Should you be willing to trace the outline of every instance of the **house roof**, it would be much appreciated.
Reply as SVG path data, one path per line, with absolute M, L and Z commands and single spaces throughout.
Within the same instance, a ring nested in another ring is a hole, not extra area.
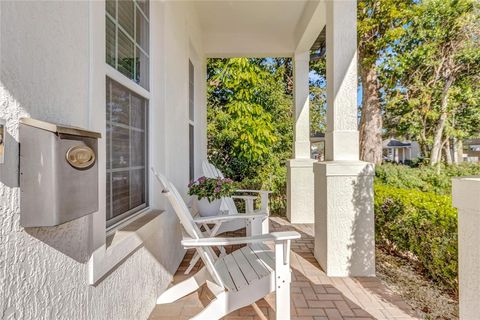
M 399 140 L 395 139 L 388 139 L 383 141 L 383 148 L 392 148 L 407 147 L 411 147 L 411 142 L 403 142 Z
M 466 145 L 480 145 L 480 138 L 470 138 L 472 139 L 467 139 L 463 142 L 465 146 Z

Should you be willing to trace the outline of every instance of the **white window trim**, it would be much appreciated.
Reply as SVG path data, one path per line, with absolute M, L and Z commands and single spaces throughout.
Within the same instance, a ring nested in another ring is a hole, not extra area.
M 105 194 L 106 190 L 106 160 L 105 139 L 100 139 L 98 148 L 99 172 L 99 211 L 89 216 L 91 229 L 91 236 L 90 240 L 92 251 L 88 264 L 87 281 L 89 285 L 96 285 L 101 281 L 135 251 L 144 244 L 144 240 L 160 230 L 163 210 L 148 207 L 118 222 L 107 231 L 105 206 L 106 202 Z M 90 95 L 90 127 L 96 131 L 100 131 L 105 138 L 106 128 L 105 104 L 106 98 L 106 77 L 108 77 L 148 100 L 150 107 L 152 100 L 152 94 L 148 91 L 106 63 L 105 58 L 105 25 L 106 21 L 105 8 L 105 3 L 100 1 L 93 1 L 89 3 L 90 9 L 90 54 L 91 58 L 89 91 Z M 148 192 L 149 204 L 153 202 L 151 186 L 152 177 L 149 172 Z M 114 235 L 114 240 L 111 245 L 107 246 L 107 237 Z M 151 28 L 150 37 L 150 47 L 152 43 L 153 33 Z M 144 224 L 141 217 L 150 216 Z M 149 163 L 153 163 L 151 154 L 149 154 Z M 150 61 L 149 70 L 151 75 L 152 65 Z M 123 228 L 127 226 L 135 226 L 135 228 Z M 128 231 L 124 229 L 134 229 L 134 231 Z M 151 141 L 147 146 L 151 148 Z M 150 76 L 149 81 L 153 81 Z
M 107 233 L 106 236 L 110 236 L 114 234 L 114 239 L 113 244 L 109 246 L 105 243 L 99 248 L 93 252 L 88 265 L 88 284 L 95 285 L 98 283 L 136 250 L 143 245 L 144 241 L 160 229 L 160 223 L 162 210 L 156 210 L 148 208 L 142 211 L 133 217 L 130 217 L 120 225 L 112 232 Z M 124 231 L 123 226 L 127 230 L 129 226 L 147 215 L 153 216 L 149 221 L 137 227 L 134 231 Z
M 148 91 L 131 79 L 124 75 L 120 72 L 111 66 L 109 64 L 105 63 L 105 68 L 106 68 L 105 72 L 106 76 L 122 85 L 128 89 L 148 100 L 150 101 L 151 95 L 149 91 Z

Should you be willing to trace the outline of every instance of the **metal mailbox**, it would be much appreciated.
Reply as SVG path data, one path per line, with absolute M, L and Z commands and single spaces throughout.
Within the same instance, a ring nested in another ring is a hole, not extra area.
M 81 217 L 94 212 L 98 210 L 98 176 L 97 149 L 99 133 L 79 128 L 50 123 L 29 118 L 21 118 L 19 132 L 20 152 L 20 177 L 21 203 L 20 224 L 25 227 L 55 226 Z

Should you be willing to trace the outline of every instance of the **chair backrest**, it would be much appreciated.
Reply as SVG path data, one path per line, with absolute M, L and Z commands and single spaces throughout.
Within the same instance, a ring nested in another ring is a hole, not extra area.
M 224 176 L 222 172 L 212 164 L 206 160 L 202 162 L 202 166 L 203 172 L 205 177 L 210 178 L 224 178 Z M 229 198 L 223 197 L 225 198 L 222 198 L 221 210 L 227 210 L 229 214 L 238 214 L 238 211 L 235 204 L 233 199 L 228 197 Z
M 191 215 L 187 206 L 178 191 L 168 179 L 163 175 L 157 172 L 152 168 L 153 173 L 162 187 L 162 193 L 166 196 L 174 210 L 182 225 L 185 231 L 191 238 L 198 239 L 202 237 L 202 233 L 194 221 Z
M 224 177 L 223 173 L 217 168 L 207 160 L 204 160 L 202 164 L 202 168 L 205 176 L 209 178 L 217 178 L 219 177 L 223 179 Z
M 179 219 L 182 226 L 189 237 L 196 239 L 204 238 L 203 234 L 193 219 L 185 202 L 176 188 L 165 176 L 156 172 L 154 168 L 150 168 L 162 187 L 162 194 L 165 195 Z M 221 287 L 226 288 L 214 265 L 217 256 L 210 247 L 198 247 L 196 249 L 210 274 L 211 274 L 214 281 Z

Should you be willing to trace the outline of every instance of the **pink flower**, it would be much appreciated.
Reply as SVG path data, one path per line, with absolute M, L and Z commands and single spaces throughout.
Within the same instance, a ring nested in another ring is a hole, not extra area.
M 220 187 L 216 187 L 214 190 L 215 193 L 219 193 L 220 191 Z
M 201 183 L 204 183 L 206 181 L 206 177 L 204 176 L 201 177 L 197 180 Z

